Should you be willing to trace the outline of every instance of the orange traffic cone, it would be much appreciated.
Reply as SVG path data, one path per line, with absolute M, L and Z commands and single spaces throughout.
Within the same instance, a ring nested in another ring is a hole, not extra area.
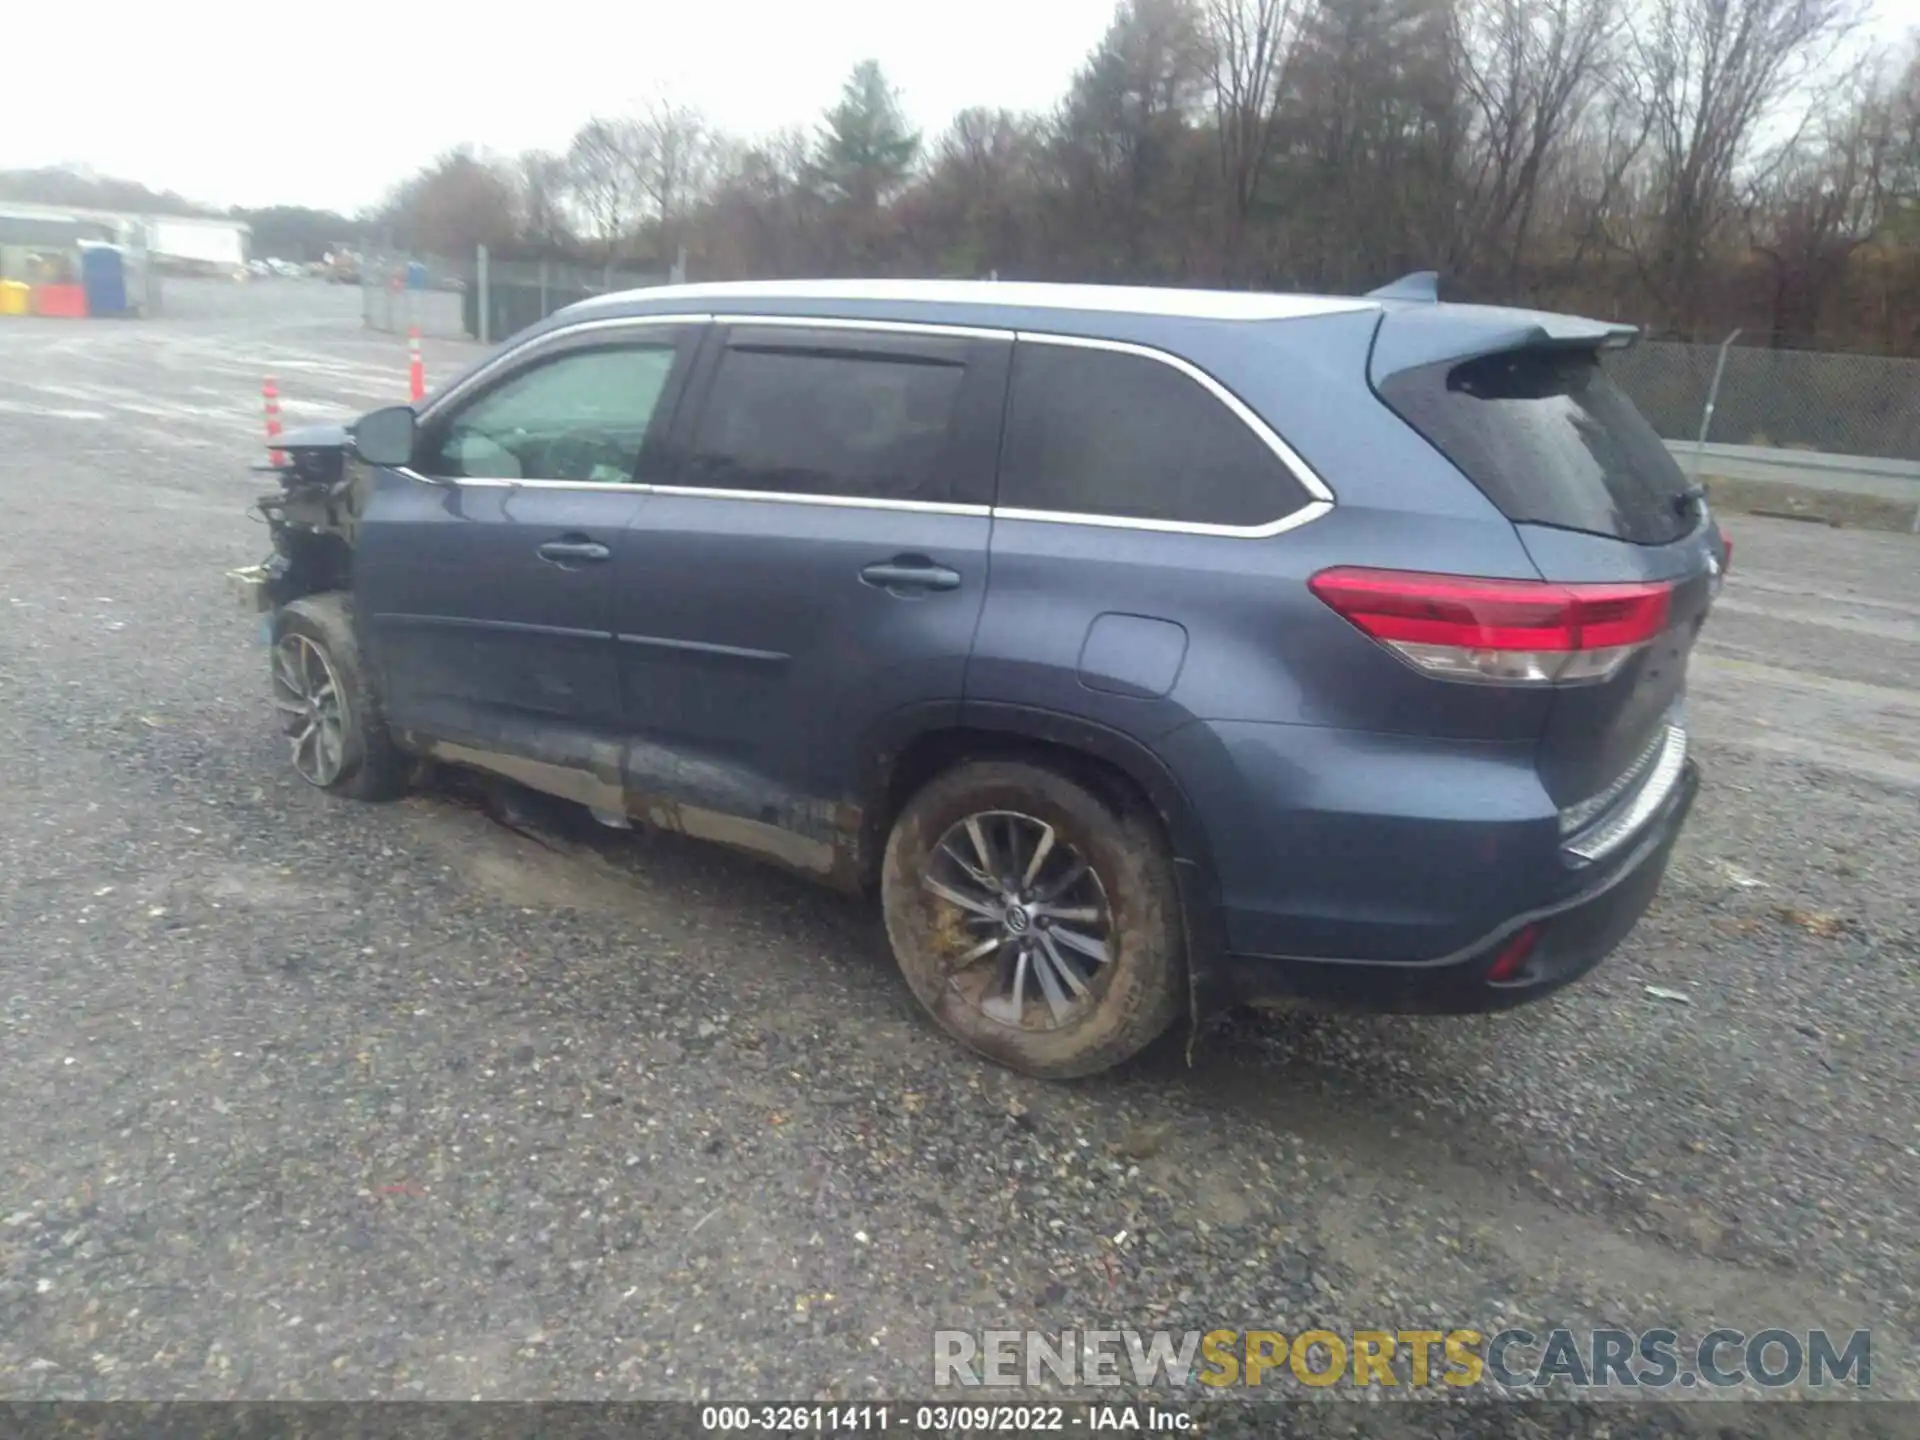
M 409 329 L 409 380 L 411 401 L 417 404 L 424 398 L 425 390 L 424 369 L 419 330 L 416 324 Z
M 283 432 L 278 390 L 274 377 L 268 376 L 263 379 L 262 392 L 265 416 L 265 423 L 270 465 L 281 466 L 287 463 L 285 453 L 273 444 Z

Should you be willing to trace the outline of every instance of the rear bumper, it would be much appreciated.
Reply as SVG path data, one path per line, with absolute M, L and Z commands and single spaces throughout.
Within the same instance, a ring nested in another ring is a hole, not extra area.
M 1211 974 L 1209 988 L 1220 1003 L 1250 1003 L 1293 999 L 1349 1009 L 1396 1012 L 1465 1013 L 1503 1009 L 1542 997 L 1588 973 L 1625 939 L 1653 899 L 1699 786 L 1699 767 L 1688 760 L 1680 783 L 1634 842 L 1631 852 L 1591 886 L 1539 908 L 1520 911 L 1468 944 L 1432 960 L 1352 960 L 1227 953 Z M 1528 961 L 1510 981 L 1489 981 L 1488 972 L 1508 942 L 1527 926 L 1539 927 Z

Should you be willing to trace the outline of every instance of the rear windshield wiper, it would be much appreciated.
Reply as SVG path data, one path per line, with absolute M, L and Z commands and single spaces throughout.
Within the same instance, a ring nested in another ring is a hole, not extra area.
M 1675 512 L 1684 515 L 1696 506 L 1704 504 L 1708 497 L 1708 491 L 1706 485 L 1697 483 L 1688 486 L 1674 495 L 1672 503 Z

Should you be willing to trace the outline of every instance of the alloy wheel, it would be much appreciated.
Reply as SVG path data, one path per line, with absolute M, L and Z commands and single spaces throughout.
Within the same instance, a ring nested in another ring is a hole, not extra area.
M 277 642 L 271 655 L 275 707 L 285 718 L 285 731 L 290 739 L 293 767 L 307 782 L 323 789 L 338 779 L 345 762 L 345 718 L 340 678 L 321 646 L 299 633 L 287 633 Z
M 987 1018 L 1016 1028 L 1055 1030 L 1085 1015 L 1098 1004 L 1112 965 L 1113 920 L 1104 885 L 1085 858 L 1051 824 L 1018 812 L 994 810 L 972 814 L 951 826 L 932 849 L 922 877 L 923 887 L 948 907 L 948 982 Z

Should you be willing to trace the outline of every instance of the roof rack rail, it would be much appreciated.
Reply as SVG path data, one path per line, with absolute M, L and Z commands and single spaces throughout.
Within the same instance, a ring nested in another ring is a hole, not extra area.
M 1415 302 L 1435 303 L 1439 301 L 1438 287 L 1439 276 L 1437 271 L 1428 270 L 1411 273 L 1384 286 L 1367 292 L 1366 298 Z

